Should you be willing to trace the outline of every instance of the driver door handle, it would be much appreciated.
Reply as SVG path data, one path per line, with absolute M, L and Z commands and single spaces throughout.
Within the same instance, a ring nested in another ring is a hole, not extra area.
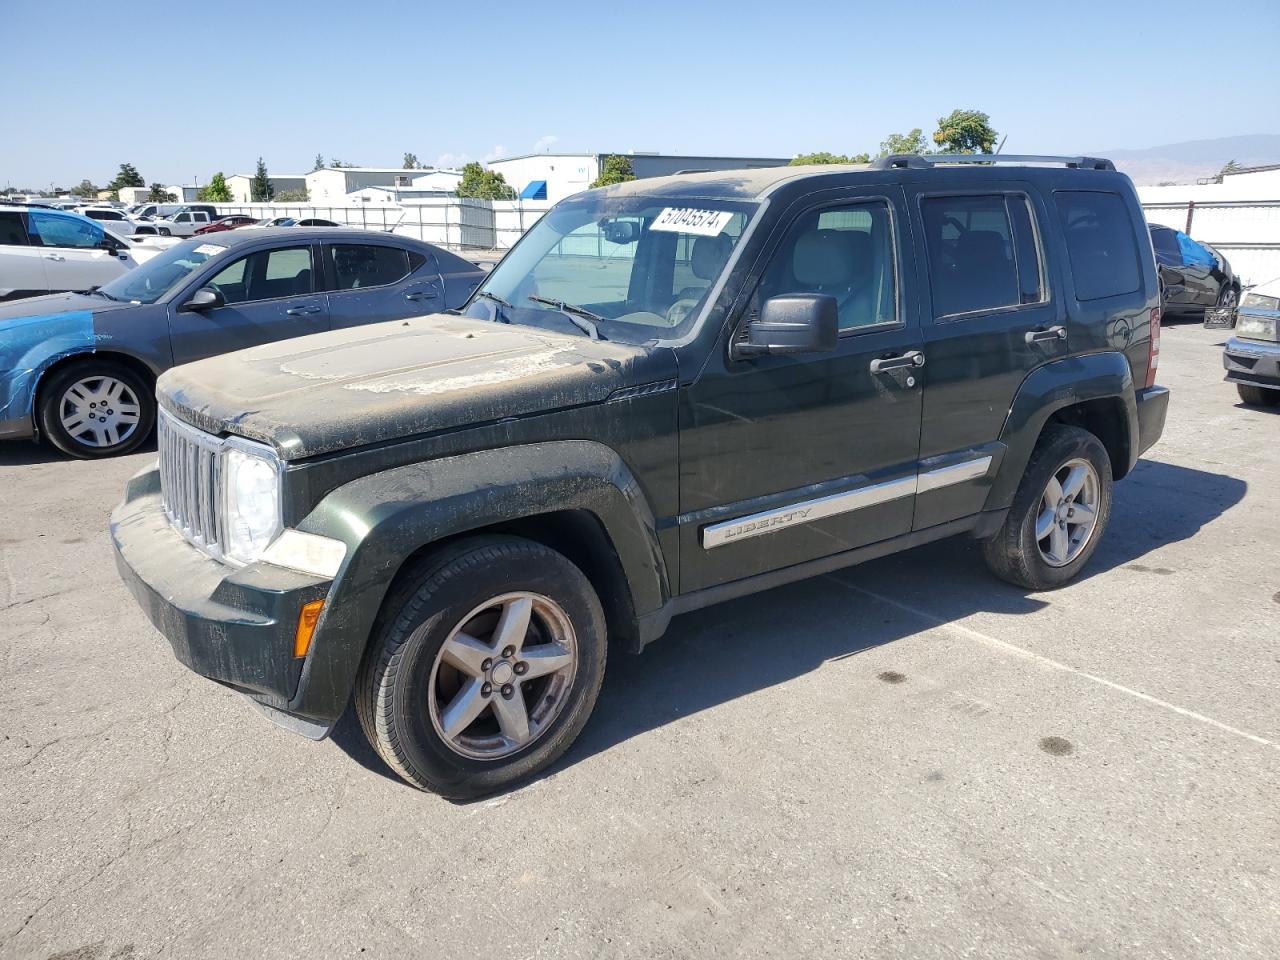
M 1067 331 L 1064 325 L 1055 325 L 1043 330 L 1026 331 L 1024 338 L 1028 345 L 1045 342 L 1062 341 L 1067 340 Z
M 300 316 L 318 313 L 322 310 L 319 306 L 311 305 L 291 307 L 287 309 L 286 314 L 290 316 Z
M 50 254 L 46 255 L 47 259 L 60 262 L 66 259 L 64 256 L 57 254 Z
M 912 350 L 901 355 L 872 360 L 870 364 L 870 371 L 875 374 L 903 368 L 924 366 L 925 356 L 922 351 Z
M 430 299 L 436 299 L 439 295 L 433 290 L 424 290 L 422 291 L 416 291 L 405 294 L 405 299 L 413 302 Z

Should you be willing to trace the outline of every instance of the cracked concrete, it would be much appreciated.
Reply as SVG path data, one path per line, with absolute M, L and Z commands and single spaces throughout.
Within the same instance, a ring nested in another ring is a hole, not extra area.
M 944 543 L 687 617 L 640 658 L 612 660 L 601 703 L 581 742 L 552 773 L 513 793 L 462 807 L 414 791 L 393 778 L 346 720 L 333 740 L 316 744 L 273 727 L 233 693 L 182 669 L 118 582 L 104 526 L 126 478 L 154 454 L 83 464 L 19 443 L 0 451 L 0 960 L 329 957 L 930 957 L 1271 958 L 1280 955 L 1280 700 L 1280 555 L 1278 415 L 1236 406 L 1234 390 L 1220 382 L 1219 336 L 1191 326 L 1165 332 L 1161 379 L 1176 390 L 1165 440 L 1118 490 L 1113 522 L 1088 577 L 1059 593 L 1026 595 L 989 579 L 968 543 Z

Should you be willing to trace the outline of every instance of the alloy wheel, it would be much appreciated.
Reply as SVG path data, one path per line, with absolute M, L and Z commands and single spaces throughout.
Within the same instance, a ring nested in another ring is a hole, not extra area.
M 1062 465 L 1050 479 L 1042 496 L 1041 507 L 1036 519 L 1035 535 L 1041 556 L 1051 567 L 1063 567 L 1075 560 L 1089 543 L 1098 520 L 1101 485 L 1097 472 L 1088 460 L 1076 457 Z

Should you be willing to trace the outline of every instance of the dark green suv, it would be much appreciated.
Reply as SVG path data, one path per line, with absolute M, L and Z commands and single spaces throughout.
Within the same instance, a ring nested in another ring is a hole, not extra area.
M 175 368 L 159 379 L 159 465 L 134 476 L 110 523 L 122 575 L 181 660 L 196 672 L 244 692 L 283 725 L 323 737 L 352 702 L 374 747 L 408 782 L 457 798 L 492 792 L 540 770 L 567 748 L 589 719 L 611 649 L 637 651 L 662 635 L 674 615 L 948 536 L 977 537 L 996 575 L 1032 591 L 1057 587 L 1078 574 L 1100 542 L 1112 504 L 1112 485 L 1162 433 L 1169 393 L 1156 385 L 1160 299 L 1152 247 L 1131 182 L 1103 159 L 907 156 L 858 167 L 793 167 L 655 178 L 582 193 L 558 204 L 527 233 L 460 311 L 314 335 Z

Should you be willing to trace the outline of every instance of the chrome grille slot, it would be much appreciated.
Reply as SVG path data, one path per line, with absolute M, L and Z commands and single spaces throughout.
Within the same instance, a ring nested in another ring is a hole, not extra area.
M 161 409 L 159 414 L 157 426 L 162 502 L 169 520 L 186 539 L 212 556 L 220 557 L 222 534 L 218 504 L 220 487 L 220 453 L 225 443 L 219 438 L 189 426 Z

